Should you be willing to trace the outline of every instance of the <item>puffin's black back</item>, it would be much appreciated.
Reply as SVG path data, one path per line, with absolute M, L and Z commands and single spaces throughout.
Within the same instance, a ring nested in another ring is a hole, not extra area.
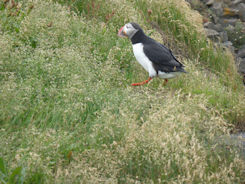
M 182 68 L 183 66 L 175 57 L 172 53 L 171 50 L 166 47 L 153 39 L 145 35 L 141 27 L 136 23 L 131 23 L 131 24 L 134 28 L 138 30 L 135 34 L 131 39 L 132 44 L 142 43 L 144 45 L 143 50 L 145 54 L 148 58 L 153 64 L 153 66 L 158 73 L 158 71 L 169 72 L 184 72 L 186 71 Z

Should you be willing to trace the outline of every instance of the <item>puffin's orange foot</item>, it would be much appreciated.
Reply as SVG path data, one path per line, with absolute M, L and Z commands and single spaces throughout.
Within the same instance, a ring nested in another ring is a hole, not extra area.
M 131 86 L 139 86 L 147 83 L 151 80 L 153 79 L 150 77 L 149 76 L 148 80 L 142 81 L 144 82 L 136 83 L 131 84 Z

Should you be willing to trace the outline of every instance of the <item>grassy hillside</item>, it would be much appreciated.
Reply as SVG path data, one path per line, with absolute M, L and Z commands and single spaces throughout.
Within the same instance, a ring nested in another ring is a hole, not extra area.
M 0 178 L 1 183 L 18 181 L 26 183 L 242 183 L 245 179 L 244 173 L 245 165 L 234 148 L 218 146 L 215 141 L 218 136 L 229 133 L 237 123 L 244 123 L 245 115 L 245 102 L 244 89 L 241 79 L 236 73 L 232 57 L 229 53 L 213 47 L 203 35 L 200 16 L 190 10 L 183 0 L 155 0 L 150 3 L 146 0 L 96 0 L 92 1 L 66 0 L 44 0 L 9 1 L 0 1 L 0 153 L 7 171 Z M 138 87 L 130 87 L 131 82 L 138 82 L 148 78 L 147 74 L 135 60 L 129 40 L 118 38 L 117 31 L 124 24 L 133 21 L 139 23 L 148 35 L 170 47 L 177 56 L 186 66 L 187 74 L 171 80 L 165 87 L 162 80 L 157 78 L 147 85 Z M 4 168 L 0 159 L 0 171 Z

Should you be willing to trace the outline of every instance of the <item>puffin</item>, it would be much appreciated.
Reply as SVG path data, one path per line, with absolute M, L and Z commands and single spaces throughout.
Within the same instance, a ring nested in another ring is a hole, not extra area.
M 160 78 L 165 79 L 165 85 L 168 81 L 168 79 L 173 78 L 182 73 L 188 73 L 184 70 L 184 66 L 177 59 L 173 54 L 172 51 L 162 44 L 153 39 L 146 35 L 140 26 L 136 23 L 130 22 L 121 27 L 118 32 L 119 37 L 125 37 L 130 39 L 132 43 L 133 51 L 135 57 L 138 62 L 149 74 L 149 78 L 142 82 L 130 84 L 133 86 L 139 86 L 147 83 L 155 77 L 159 77 Z

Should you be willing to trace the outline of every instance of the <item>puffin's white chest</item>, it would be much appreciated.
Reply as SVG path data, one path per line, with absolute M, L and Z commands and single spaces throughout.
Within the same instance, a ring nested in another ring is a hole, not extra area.
M 138 44 L 133 44 L 133 52 L 135 56 L 137 61 L 141 64 L 146 71 L 149 72 L 150 77 L 152 77 L 156 76 L 156 72 L 152 65 L 152 63 L 146 56 L 143 51 L 143 44 L 141 43 L 136 43 Z

